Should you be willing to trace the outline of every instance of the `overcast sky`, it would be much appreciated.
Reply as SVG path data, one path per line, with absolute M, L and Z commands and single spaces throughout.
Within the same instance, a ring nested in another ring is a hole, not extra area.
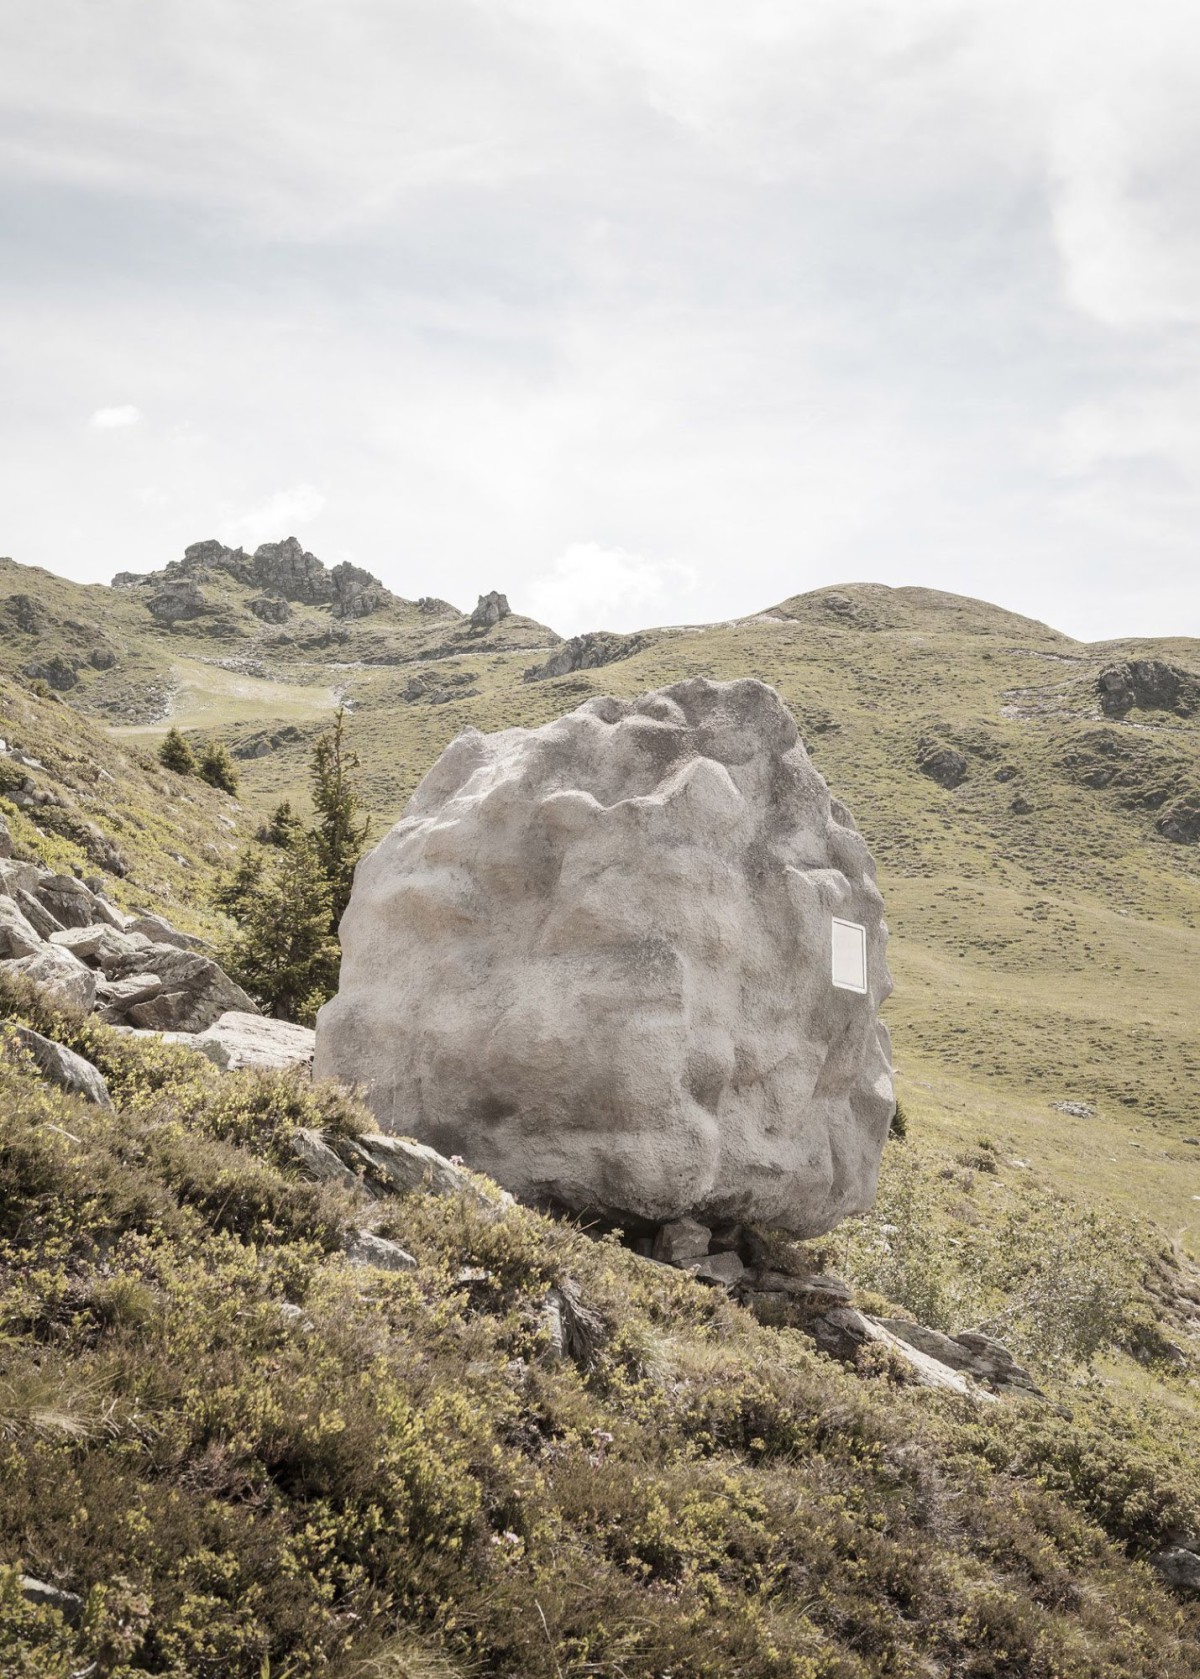
M 249 545 L 293 533 L 329 563 L 352 558 L 403 595 L 440 594 L 465 607 L 491 587 L 563 631 L 743 615 L 803 589 L 856 580 L 925 584 L 992 599 L 1087 638 L 1200 632 L 1200 13 L 1190 0 L 314 0 L 0 0 L 0 552 L 88 581 L 162 565 L 202 536 Z

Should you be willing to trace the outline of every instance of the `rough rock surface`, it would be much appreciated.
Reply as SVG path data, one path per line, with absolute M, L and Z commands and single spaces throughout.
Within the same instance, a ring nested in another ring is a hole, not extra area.
M 260 1067 L 278 1069 L 311 1065 L 315 1035 L 311 1029 L 285 1021 L 230 1009 L 198 1036 L 197 1046 L 223 1070 L 234 1071 L 247 1067 Z
M 967 777 L 969 765 L 965 755 L 942 742 L 923 737 L 918 744 L 917 765 L 921 772 L 945 788 L 952 789 L 960 785 Z
M 470 624 L 480 628 L 490 628 L 512 613 L 506 595 L 493 590 L 488 594 L 479 596 L 477 605 L 470 615 Z
M 24 1026 L 15 1025 L 8 1028 L 17 1042 L 32 1058 L 43 1076 L 69 1093 L 80 1095 L 98 1106 L 111 1107 L 109 1091 L 104 1077 L 92 1063 L 64 1046 Z
M 1200 709 L 1200 675 L 1156 660 L 1134 660 L 1106 668 L 1097 676 L 1096 687 L 1101 710 L 1108 717 L 1122 717 L 1132 709 L 1169 711 L 1183 717 L 1190 717 Z
M 649 645 L 649 638 L 639 635 L 622 636 L 606 632 L 594 632 L 571 638 L 558 648 L 544 664 L 527 668 L 522 675 L 525 682 L 545 680 L 568 674 L 578 670 L 597 668 L 632 656 Z
M 91 1009 L 96 997 L 97 981 L 94 973 L 68 951 L 47 943 L 33 954 L 7 964 L 7 971 L 34 984 L 48 993 L 58 1004 L 86 1011 Z
M 877 1011 L 890 990 L 881 902 L 866 844 L 807 757 L 789 712 L 762 682 L 691 680 L 629 702 L 599 697 L 544 728 L 458 736 L 424 779 L 401 821 L 360 865 L 342 931 L 342 989 L 319 1015 L 314 1075 L 362 1084 L 382 1127 L 457 1155 L 524 1198 L 656 1225 L 691 1216 L 711 1225 L 745 1219 L 811 1236 L 870 1206 L 893 1107 L 889 1043 Z M 833 916 L 865 927 L 867 994 L 832 988 L 830 954 Z

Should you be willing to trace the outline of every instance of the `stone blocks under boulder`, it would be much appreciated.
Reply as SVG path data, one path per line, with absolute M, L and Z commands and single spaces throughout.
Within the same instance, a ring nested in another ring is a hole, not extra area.
M 462 1158 L 526 1200 L 600 1214 L 637 1229 L 695 1217 L 710 1226 L 743 1221 L 813 1236 L 871 1205 L 894 1104 L 888 1038 L 877 1011 L 890 990 L 881 902 L 866 844 L 807 757 L 790 713 L 764 683 L 690 680 L 630 702 L 599 697 L 543 728 L 458 736 L 423 780 L 401 821 L 361 864 L 343 924 L 341 990 L 319 1015 L 314 1075 L 362 1085 L 382 1127 Z M 861 937 L 861 988 L 830 983 L 835 919 Z

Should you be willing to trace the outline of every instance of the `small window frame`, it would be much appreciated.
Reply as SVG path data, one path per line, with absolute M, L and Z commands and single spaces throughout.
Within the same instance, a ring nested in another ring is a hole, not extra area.
M 866 929 L 863 924 L 833 917 L 831 929 L 831 982 L 834 988 L 864 996 L 868 994 Z M 855 933 L 858 959 L 856 963 L 846 947 L 845 933 Z M 853 962 L 852 973 L 861 975 L 861 983 L 847 976 L 847 961 Z M 839 931 L 843 935 L 839 949 Z

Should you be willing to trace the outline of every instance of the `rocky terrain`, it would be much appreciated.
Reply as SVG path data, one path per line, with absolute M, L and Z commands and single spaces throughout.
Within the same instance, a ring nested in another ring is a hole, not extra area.
M 850 585 L 797 597 L 738 623 L 559 642 L 488 594 L 473 613 L 392 596 L 366 572 L 325 567 L 290 541 L 250 553 L 204 543 L 152 578 L 94 591 L 10 565 L 0 634 L 0 999 L 0 1668 L 41 1679 L 77 1674 L 501 1676 L 637 1679 L 854 1679 L 883 1674 L 1191 1679 L 1199 1624 L 1200 1211 L 1200 882 L 1196 644 L 1178 640 L 1087 647 L 1032 621 L 951 595 Z M 351 1095 L 310 1080 L 308 1034 L 262 1016 L 221 970 L 212 886 L 279 797 L 301 798 L 304 762 L 337 694 L 347 698 L 369 802 L 383 825 L 463 728 L 535 730 L 610 693 L 626 718 L 646 691 L 696 679 L 768 681 L 793 711 L 814 766 L 847 802 L 879 866 L 897 991 L 886 1003 L 900 1104 L 871 1210 L 804 1241 L 744 1211 L 612 1221 L 534 1210 L 443 1148 L 389 1134 Z M 168 721 L 237 753 L 237 796 L 162 769 L 154 750 Z

